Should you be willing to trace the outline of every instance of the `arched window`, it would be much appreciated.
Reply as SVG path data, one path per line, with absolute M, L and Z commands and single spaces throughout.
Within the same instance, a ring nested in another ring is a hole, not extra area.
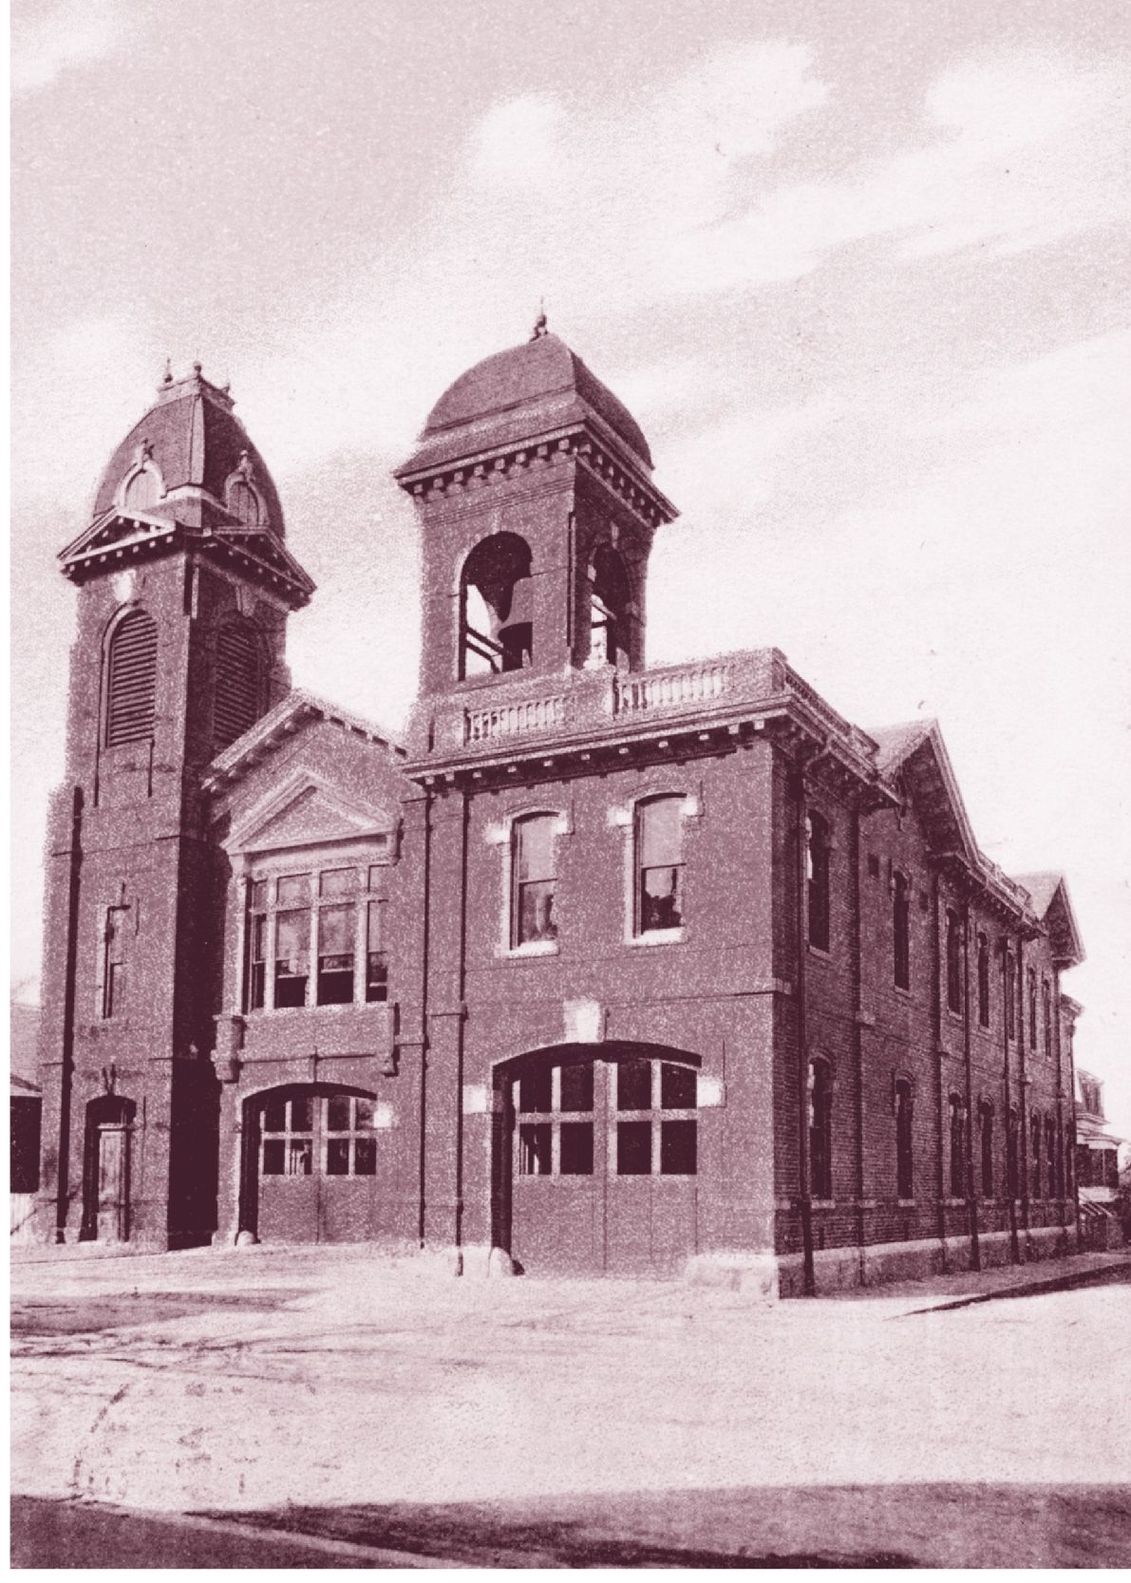
M 150 509 L 158 502 L 158 480 L 149 468 L 140 468 L 128 480 L 122 497 L 123 509 L 142 511 Z
M 155 718 L 157 643 L 157 624 L 144 610 L 135 609 L 128 612 L 116 626 L 111 637 L 107 660 L 107 697 L 105 713 L 105 743 L 109 747 L 150 740 L 153 734 Z
M 1042 1140 L 1042 1119 L 1039 1113 L 1033 1112 L 1030 1117 L 1030 1152 L 1029 1171 L 1031 1182 L 1031 1196 L 1039 1199 L 1042 1195 L 1041 1146 Z
M 556 837 L 559 823 L 557 814 L 539 813 L 525 816 L 515 821 L 512 832 L 512 905 L 511 946 L 555 941 L 558 933 L 554 910 L 557 879 L 556 866 Z
M 683 920 L 683 828 L 684 796 L 677 794 L 652 798 L 637 805 L 635 838 L 636 900 L 635 934 L 679 928 Z
M 966 1195 L 966 1112 L 964 1103 L 959 1095 L 952 1093 L 949 1098 L 949 1190 L 951 1198 L 960 1198 Z
M 895 1085 L 896 1156 L 896 1174 L 897 1196 L 901 1201 L 914 1199 L 913 1124 L 913 1098 L 911 1081 L 906 1078 L 897 1078 Z
M 213 737 L 214 751 L 220 751 L 250 728 L 261 715 L 263 703 L 263 646 L 259 627 L 249 618 L 238 617 L 226 620 L 217 633 L 214 694 Z
M 979 1107 L 979 1138 L 980 1148 L 981 1194 L 983 1198 L 990 1199 L 994 1198 L 994 1106 L 988 1101 L 982 1101 Z
M 460 677 L 467 677 L 520 670 L 531 664 L 533 651 L 531 552 L 525 541 L 514 533 L 502 532 L 489 536 L 474 547 L 465 564 L 461 581 Z
M 820 950 L 828 951 L 830 947 L 830 832 L 827 820 L 819 813 L 811 812 L 806 819 L 806 852 L 808 935 L 809 944 Z
M 256 527 L 261 524 L 261 511 L 259 499 L 255 491 L 245 479 L 238 478 L 229 485 L 227 493 L 228 509 L 243 526 Z
M 990 1024 L 990 949 L 988 939 L 984 933 L 979 933 L 977 949 L 977 978 L 978 1018 L 980 1026 L 988 1028 Z
M 828 1062 L 821 1058 L 814 1058 L 809 1063 L 808 1086 L 809 1191 L 812 1197 L 821 1200 L 831 1200 L 833 1196 L 832 1161 L 832 1077 Z
M 619 657 L 628 652 L 628 620 L 629 588 L 627 576 L 619 554 L 609 546 L 603 545 L 596 550 L 589 568 L 590 592 L 590 664 L 616 664 Z
M 893 974 L 895 985 L 905 990 L 910 988 L 910 886 L 908 878 L 897 870 L 893 876 L 892 905 L 893 935 Z
M 963 1007 L 962 936 L 961 920 L 957 912 L 952 909 L 946 913 L 946 993 L 948 1010 L 957 1013 L 961 1012 Z

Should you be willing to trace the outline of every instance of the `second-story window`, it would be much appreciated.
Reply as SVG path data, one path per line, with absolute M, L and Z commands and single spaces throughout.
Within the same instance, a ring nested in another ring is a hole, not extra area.
M 512 900 L 511 945 L 516 946 L 553 942 L 557 937 L 557 924 L 554 909 L 557 883 L 556 854 L 557 814 L 540 813 L 526 816 L 515 821 L 512 837 Z
M 1029 1033 L 1029 1045 L 1031 1050 L 1035 1051 L 1037 1046 L 1037 975 L 1035 969 L 1029 968 L 1027 976 Z
M 679 928 L 683 918 L 683 839 L 682 826 L 684 799 L 681 794 L 654 798 L 638 805 L 636 817 L 636 934 Z
M 946 993 L 948 1010 L 959 1014 L 963 1007 L 962 940 L 961 921 L 957 912 L 950 908 L 946 915 Z
M 1005 1026 L 1007 1039 L 1014 1039 L 1016 1031 L 1016 963 L 1012 953 L 1006 946 L 1004 959 L 1005 967 L 1005 983 L 1004 987 L 1005 1007 Z
M 988 939 L 984 933 L 980 933 L 978 937 L 977 954 L 977 979 L 978 1019 L 980 1026 L 987 1029 L 990 1025 L 990 949 Z
M 126 907 L 113 906 L 106 909 L 104 926 L 101 1003 L 101 1015 L 103 1019 L 110 1019 L 122 1015 L 125 1008 L 125 989 L 126 981 L 124 953 Z
M 828 951 L 830 947 L 830 835 L 828 822 L 819 813 L 809 813 L 806 822 L 806 860 L 807 884 L 808 940 L 810 945 L 822 951 Z
M 1051 1009 L 1051 991 L 1049 981 L 1045 978 L 1042 982 L 1042 1010 L 1045 1057 L 1051 1059 L 1053 1053 L 1053 1035 Z
M 351 865 L 252 881 L 249 892 L 245 1004 L 248 1010 L 280 1010 L 386 1001 L 388 994 L 388 970 L 381 925 L 382 902 L 374 895 L 381 869 L 377 864 L 366 869 Z
M 907 877 L 897 870 L 893 877 L 892 906 L 893 930 L 893 972 L 894 982 L 897 987 L 906 990 L 910 989 L 910 885 Z

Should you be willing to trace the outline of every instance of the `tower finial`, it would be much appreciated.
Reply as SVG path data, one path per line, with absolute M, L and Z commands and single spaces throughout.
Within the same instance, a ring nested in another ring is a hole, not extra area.
M 545 310 L 544 297 L 540 301 L 539 312 L 534 324 L 533 332 L 529 340 L 533 341 L 545 337 L 548 333 L 548 324 Z
M 167 356 L 165 362 L 165 367 L 163 379 L 163 384 L 166 385 L 172 384 L 174 378 L 173 374 L 171 357 Z

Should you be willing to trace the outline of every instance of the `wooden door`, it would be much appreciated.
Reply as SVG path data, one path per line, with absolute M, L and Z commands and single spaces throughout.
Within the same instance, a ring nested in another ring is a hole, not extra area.
M 99 1241 L 116 1242 L 125 1240 L 128 1234 L 127 1218 L 128 1208 L 128 1129 L 123 1123 L 100 1123 L 97 1132 L 96 1159 L 96 1236 Z

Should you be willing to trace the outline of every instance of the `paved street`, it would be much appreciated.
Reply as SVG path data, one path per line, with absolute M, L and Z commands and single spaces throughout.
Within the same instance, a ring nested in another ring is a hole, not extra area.
M 953 1294 L 918 1288 L 866 1297 L 760 1306 L 731 1293 L 660 1283 L 455 1280 L 432 1268 L 354 1250 L 251 1250 L 141 1258 L 56 1257 L 17 1265 L 14 1275 L 13 1490 L 21 1498 L 13 1533 L 29 1564 L 82 1564 L 83 1545 L 126 1559 L 137 1526 L 83 1503 L 141 1511 L 163 1531 L 179 1512 L 222 1520 L 176 1527 L 188 1565 L 252 1564 L 233 1555 L 316 1536 L 340 1549 L 263 1565 L 373 1565 L 380 1551 L 479 1563 L 762 1564 L 1110 1565 L 1131 1562 L 1131 1447 L 1124 1425 L 1131 1392 L 1131 1287 L 1114 1284 L 921 1311 Z

